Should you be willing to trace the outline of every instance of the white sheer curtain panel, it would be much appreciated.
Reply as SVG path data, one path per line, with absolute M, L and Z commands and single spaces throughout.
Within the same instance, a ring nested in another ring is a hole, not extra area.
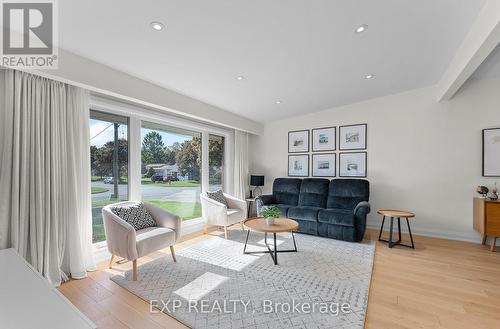
M 234 143 L 234 197 L 241 199 L 245 199 L 247 193 L 249 180 L 248 173 L 248 133 L 237 130 L 235 130 Z
M 48 279 L 52 283 L 57 285 L 70 275 L 74 278 L 83 278 L 89 270 L 96 270 L 92 255 L 91 231 L 90 181 L 89 128 L 89 96 L 87 91 L 42 77 L 14 70 L 2 70 L 2 110 L 0 114 L 0 120 L 2 127 L 2 144 L 0 151 L 0 248 L 12 247 Z

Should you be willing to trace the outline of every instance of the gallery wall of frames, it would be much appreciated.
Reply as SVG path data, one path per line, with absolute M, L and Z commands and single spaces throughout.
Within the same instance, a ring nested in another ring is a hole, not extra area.
M 327 127 L 293 131 L 288 132 L 288 176 L 293 177 L 357 177 L 367 177 L 367 124 L 348 125 Z

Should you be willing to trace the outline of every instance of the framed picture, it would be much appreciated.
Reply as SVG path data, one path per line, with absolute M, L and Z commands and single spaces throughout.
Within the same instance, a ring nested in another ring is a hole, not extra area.
M 288 158 L 288 176 L 297 177 L 308 177 L 309 175 L 309 157 L 308 153 L 303 155 L 289 155 Z
M 335 151 L 336 147 L 336 127 L 327 127 L 325 128 L 320 128 L 312 129 L 312 152 L 325 151 Z
M 312 177 L 336 177 L 336 153 L 323 153 L 321 154 L 312 154 Z
M 339 177 L 367 177 L 367 152 L 355 152 L 351 153 L 341 152 L 339 155 Z
M 288 152 L 291 153 L 298 153 L 309 152 L 309 130 L 302 130 L 298 131 L 294 131 L 288 132 Z
M 339 126 L 339 150 L 362 150 L 366 149 L 367 141 L 367 124 L 360 124 L 356 125 Z
M 482 134 L 483 163 L 482 166 L 482 176 L 487 177 L 500 177 L 500 128 L 492 128 L 490 129 L 483 129 Z

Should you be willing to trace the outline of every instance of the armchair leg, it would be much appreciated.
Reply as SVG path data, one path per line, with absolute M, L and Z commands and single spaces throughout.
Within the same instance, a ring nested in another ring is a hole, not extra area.
M 132 280 L 135 281 L 137 281 L 137 260 L 134 260 L 132 261 L 133 267 Z
M 240 222 L 241 228 L 244 233 L 245 231 L 245 230 L 243 222 L 244 221 Z
M 174 262 L 176 262 L 176 259 L 175 252 L 173 244 L 172 246 L 170 246 L 171 255 Z
M 225 239 L 229 238 L 228 237 L 227 226 L 224 226 L 224 231 Z
M 112 269 L 112 266 L 114 261 L 115 255 L 113 255 L 112 253 L 111 258 L 109 262 L 109 269 Z

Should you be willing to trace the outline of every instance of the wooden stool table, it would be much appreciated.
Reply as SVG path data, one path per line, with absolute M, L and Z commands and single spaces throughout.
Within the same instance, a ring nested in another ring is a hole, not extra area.
M 398 210 L 388 209 L 381 209 L 376 212 L 383 216 L 383 220 L 379 234 L 378 240 L 380 241 L 387 242 L 390 249 L 396 245 L 407 247 L 414 249 L 414 244 L 410 227 L 408 219 L 415 217 L 415 214 L 411 212 Z M 402 244 L 401 233 L 401 225 L 400 218 L 406 218 L 407 225 L 411 241 L 411 245 Z M 382 232 L 384 227 L 385 219 L 386 217 L 390 217 L 391 219 L 389 236 L 388 240 L 381 239 Z M 395 217 L 398 221 L 398 239 L 395 243 L 392 238 L 393 234 L 393 227 Z
M 275 265 L 278 265 L 277 253 L 284 252 L 297 252 L 297 248 L 293 232 L 297 230 L 299 226 L 297 222 L 291 219 L 285 218 L 275 218 L 275 225 L 267 225 L 265 218 L 261 217 L 253 217 L 248 219 L 243 222 L 244 226 L 248 228 L 246 239 L 243 251 L 244 254 L 252 254 L 269 253 Z M 261 251 L 246 251 L 249 235 L 251 230 L 259 232 L 265 233 L 265 237 L 264 241 L 267 248 L 267 250 Z M 294 249 L 282 250 L 277 249 L 276 237 L 276 233 L 280 233 L 282 232 L 290 232 L 292 236 L 294 247 Z M 267 241 L 267 234 L 272 232 L 274 243 L 274 247 L 272 250 Z

